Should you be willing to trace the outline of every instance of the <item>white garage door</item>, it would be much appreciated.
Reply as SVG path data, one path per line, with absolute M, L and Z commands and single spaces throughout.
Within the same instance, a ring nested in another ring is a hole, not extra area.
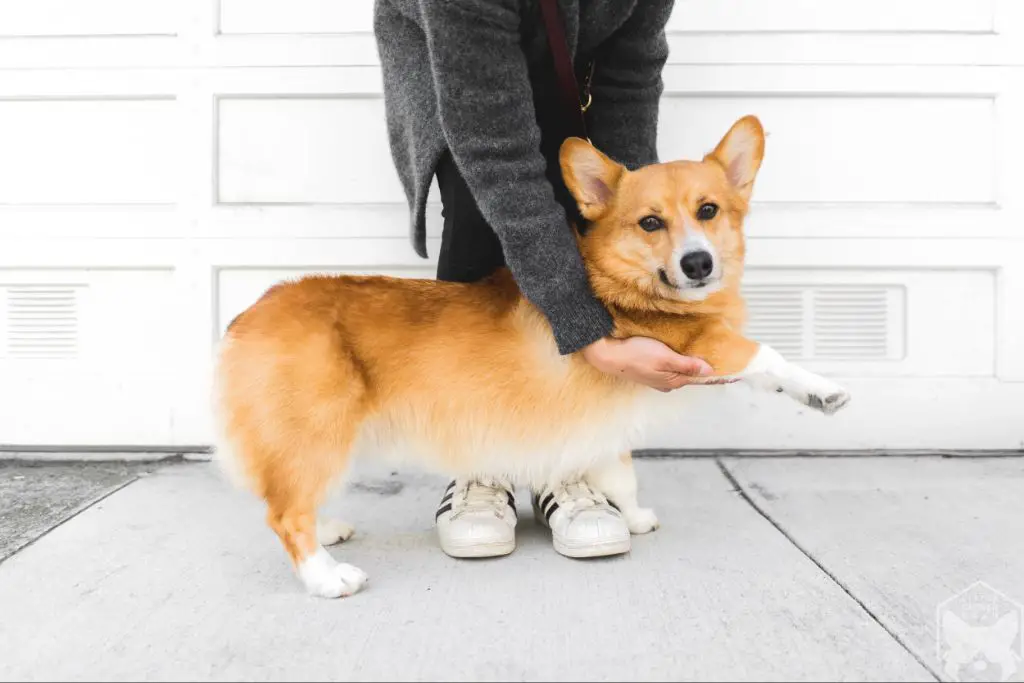
M 0 443 L 7 445 L 200 445 L 210 442 L 207 390 L 212 344 L 230 319 L 277 279 L 312 270 L 365 271 L 430 276 L 432 265 L 415 257 L 406 238 L 406 207 L 388 155 L 369 0 L 0 0 Z M 768 154 L 749 225 L 752 332 L 814 369 L 844 379 L 856 393 L 850 411 L 829 421 L 770 395 L 759 399 L 740 387 L 690 390 L 698 405 L 652 435 L 651 446 L 705 448 L 1024 448 L 1024 3 L 1010 0 L 678 0 L 672 26 L 660 144 L 663 158 L 700 156 L 740 114 L 757 113 L 770 133 Z M 439 210 L 431 209 L 431 251 L 436 254 Z

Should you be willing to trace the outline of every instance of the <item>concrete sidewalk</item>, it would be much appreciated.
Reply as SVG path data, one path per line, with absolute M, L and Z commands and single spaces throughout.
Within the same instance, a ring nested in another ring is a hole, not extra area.
M 936 643 L 938 613 L 960 602 L 942 603 L 981 580 L 980 595 L 1024 600 L 1024 459 L 860 458 L 735 459 L 649 460 L 638 463 L 643 502 L 658 510 L 662 530 L 635 540 L 629 556 L 597 561 L 573 561 L 558 556 L 527 508 L 521 510 L 517 552 L 499 560 L 456 562 L 437 549 L 431 520 L 444 480 L 418 475 L 364 472 L 328 510 L 356 526 L 357 536 L 330 552 L 368 572 L 371 582 L 364 592 L 337 602 L 306 598 L 257 502 L 229 487 L 210 464 L 168 466 L 117 491 L 0 564 L 0 680 L 934 680 L 945 676 Z M 998 673 L 969 662 L 975 680 L 998 680 Z

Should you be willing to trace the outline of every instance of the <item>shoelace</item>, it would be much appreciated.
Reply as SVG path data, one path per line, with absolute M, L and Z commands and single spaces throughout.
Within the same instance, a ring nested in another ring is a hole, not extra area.
M 573 517 L 584 509 L 608 504 L 607 498 L 602 494 L 594 490 L 585 481 L 573 481 L 554 489 L 555 499 L 559 506 L 564 509 L 567 515 Z
M 482 480 L 459 481 L 453 499 L 453 519 L 467 512 L 490 511 L 500 518 L 504 517 L 508 503 L 507 492 L 511 487 L 504 482 L 492 479 L 480 479 Z

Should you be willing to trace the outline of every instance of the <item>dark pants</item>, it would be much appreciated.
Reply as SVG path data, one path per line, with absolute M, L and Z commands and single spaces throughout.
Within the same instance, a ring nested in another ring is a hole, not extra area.
M 450 154 L 446 153 L 441 160 L 436 171 L 442 201 L 444 221 L 441 246 L 438 259 L 437 280 L 459 282 L 473 282 L 486 277 L 505 265 L 505 258 L 498 238 L 481 214 L 473 197 Z
M 439 163 L 436 172 L 442 201 L 444 222 L 436 279 L 445 281 L 472 282 L 486 277 L 506 264 L 501 245 L 495 233 L 481 214 L 450 153 L 445 153 Z M 541 130 L 541 152 L 547 162 L 546 175 L 553 188 L 556 200 L 565 208 L 569 220 L 579 226 L 583 223 L 577 207 L 563 181 L 559 160 L 559 151 L 566 134 L 556 113 L 551 111 L 551 106 L 543 107 L 538 101 L 538 123 Z

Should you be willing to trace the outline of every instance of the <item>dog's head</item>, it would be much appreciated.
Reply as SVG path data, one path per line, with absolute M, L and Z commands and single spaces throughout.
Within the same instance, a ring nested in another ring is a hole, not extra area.
M 764 151 L 764 131 L 758 119 L 750 115 L 736 122 L 716 148 L 699 162 L 679 161 L 652 165 L 630 172 L 578 137 L 566 140 L 559 153 L 563 176 L 589 226 L 579 244 L 596 293 L 602 300 L 629 309 L 683 312 L 694 309 L 718 292 L 737 291 L 743 270 L 744 253 L 743 222 Z

